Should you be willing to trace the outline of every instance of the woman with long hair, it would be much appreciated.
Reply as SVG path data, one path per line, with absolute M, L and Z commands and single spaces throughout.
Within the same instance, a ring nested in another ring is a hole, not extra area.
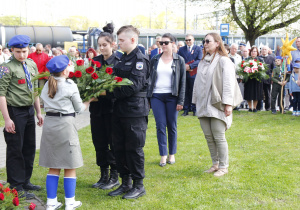
M 219 177 L 225 175 L 228 171 L 229 162 L 228 159 L 228 145 L 225 136 L 225 131 L 231 126 L 232 120 L 232 112 L 234 85 L 236 81 L 235 76 L 235 68 L 233 62 L 229 59 L 228 54 L 223 44 L 221 37 L 216 33 L 210 33 L 205 36 L 204 45 L 204 55 L 198 66 L 198 72 L 195 81 L 192 101 L 196 104 L 196 116 L 199 118 L 201 127 L 206 138 L 212 161 L 212 167 L 204 172 L 209 173 L 214 173 L 214 176 Z M 215 90 L 218 90 L 219 97 L 216 97 L 216 93 Z

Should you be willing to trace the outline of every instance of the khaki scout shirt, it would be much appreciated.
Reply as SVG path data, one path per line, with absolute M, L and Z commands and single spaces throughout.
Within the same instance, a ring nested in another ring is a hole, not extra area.
M 35 96 L 35 94 L 30 91 L 27 85 L 25 74 L 22 63 L 12 56 L 9 60 L 4 63 L 0 65 L 0 96 L 5 96 L 8 105 L 16 107 L 28 106 L 33 105 Z M 38 70 L 36 65 L 34 61 L 30 59 L 25 60 L 27 67 L 30 74 L 31 79 L 38 74 Z M 34 89 L 38 87 L 38 82 L 37 80 L 32 84 Z

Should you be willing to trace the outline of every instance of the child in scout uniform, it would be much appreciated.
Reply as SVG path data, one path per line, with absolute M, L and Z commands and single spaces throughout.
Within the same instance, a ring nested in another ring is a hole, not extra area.
M 52 58 L 46 65 L 51 74 L 41 93 L 41 97 L 44 101 L 44 107 L 46 114 L 41 141 L 39 165 L 50 169 L 46 179 L 47 199 L 47 208 L 48 210 L 60 208 L 63 204 L 57 201 L 57 190 L 60 170 L 64 168 L 65 209 L 68 210 L 77 208 L 82 205 L 80 201 L 75 201 L 76 177 L 76 168 L 83 166 L 83 161 L 76 127 L 75 126 L 75 113 L 81 113 L 87 108 L 90 102 L 82 102 L 77 86 L 73 81 L 68 78 L 70 66 L 69 65 L 69 59 L 66 55 L 63 55 Z
M 283 85 L 284 87 L 289 79 L 288 73 L 284 81 L 283 80 L 284 76 L 282 72 L 281 71 L 282 57 L 280 56 L 276 56 L 275 63 L 276 67 L 273 69 L 271 81 L 272 79 L 273 83 L 271 95 L 271 108 L 272 114 L 276 114 L 276 108 L 275 108 L 277 96 L 278 98 L 278 104 L 280 108 L 280 113 L 281 111 L 280 101 L 281 97 L 281 90 Z M 282 103 L 284 103 L 283 98 L 284 100 L 284 96 L 282 96 Z
M 298 63 L 294 63 L 293 65 L 293 69 L 290 80 L 289 85 L 289 90 L 290 94 L 293 98 L 293 111 L 292 115 L 295 116 L 300 116 L 300 88 L 297 83 L 299 79 L 300 64 Z
M 13 52 L 13 56 L 0 66 L 0 107 L 5 123 L 4 136 L 7 146 L 7 157 L 6 162 L 7 180 L 10 185 L 10 188 L 14 188 L 18 191 L 19 197 L 25 197 L 25 199 L 30 199 L 34 197 L 34 194 L 26 191 L 29 190 L 38 190 L 42 187 L 29 183 L 32 173 L 36 147 L 34 108 L 36 110 L 39 126 L 43 126 L 43 118 L 41 114 L 39 98 L 35 96 L 34 89 L 37 88 L 37 82 L 32 83 L 31 80 L 38 72 L 36 64 L 32 60 L 27 59 L 28 55 L 30 38 L 25 35 L 17 35 L 10 39 L 8 45 L 11 46 Z

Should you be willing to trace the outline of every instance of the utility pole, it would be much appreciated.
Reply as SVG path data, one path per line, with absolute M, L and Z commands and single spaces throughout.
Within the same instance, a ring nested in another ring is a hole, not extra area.
M 188 0 L 184 0 L 184 34 L 186 34 L 186 1 Z
M 166 18 L 165 29 L 167 29 L 167 25 L 168 19 L 167 14 L 168 10 L 167 9 L 167 5 L 166 7 Z

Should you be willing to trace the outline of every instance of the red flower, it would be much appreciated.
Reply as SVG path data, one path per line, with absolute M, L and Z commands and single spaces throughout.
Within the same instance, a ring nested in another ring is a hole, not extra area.
M 13 200 L 13 204 L 16 206 L 20 205 L 19 204 L 19 200 L 18 197 L 15 197 Z
M 2 193 L 0 193 L 0 200 L 4 200 L 4 194 Z
M 8 187 L 4 189 L 3 192 L 10 192 L 10 187 L 9 189 Z
M 0 182 L 0 187 L 2 190 L 3 186 Z
M 14 197 L 18 197 L 18 193 L 16 189 L 13 189 L 11 192 L 16 196 Z
M 107 67 L 105 71 L 106 71 L 107 74 L 111 75 L 113 73 L 113 69 L 111 67 Z
M 250 63 L 250 65 L 253 65 L 253 63 Z
M 91 65 L 94 66 L 95 65 L 95 61 L 93 60 L 91 60 Z
M 259 63 L 259 65 L 262 65 L 262 63 Z
M 94 68 L 92 66 L 86 69 L 86 73 L 91 74 L 94 72 Z
M 82 72 L 80 71 L 76 71 L 74 74 L 75 77 L 80 78 L 82 76 Z
M 74 76 L 74 72 L 69 72 L 69 78 L 73 78 Z
M 115 77 L 114 80 L 118 81 L 116 82 L 121 82 L 122 80 L 122 78 L 120 77 Z
M 76 62 L 77 66 L 81 66 L 84 65 L 84 60 L 77 60 Z
M 97 61 L 94 61 L 94 66 L 95 64 L 97 68 L 100 68 L 101 67 L 101 63 Z
M 34 210 L 36 206 L 36 204 L 34 203 L 30 203 L 29 208 L 29 210 Z
M 242 65 L 241 63 L 241 67 L 244 67 L 243 63 Z
M 245 61 L 242 61 L 243 64 Z
M 94 72 L 91 76 L 92 78 L 96 80 L 97 79 L 99 78 L 97 74 L 97 73 Z
M 88 61 L 91 61 L 93 59 L 89 58 L 88 57 Z
M 255 63 L 257 60 L 258 59 L 254 59 Z

